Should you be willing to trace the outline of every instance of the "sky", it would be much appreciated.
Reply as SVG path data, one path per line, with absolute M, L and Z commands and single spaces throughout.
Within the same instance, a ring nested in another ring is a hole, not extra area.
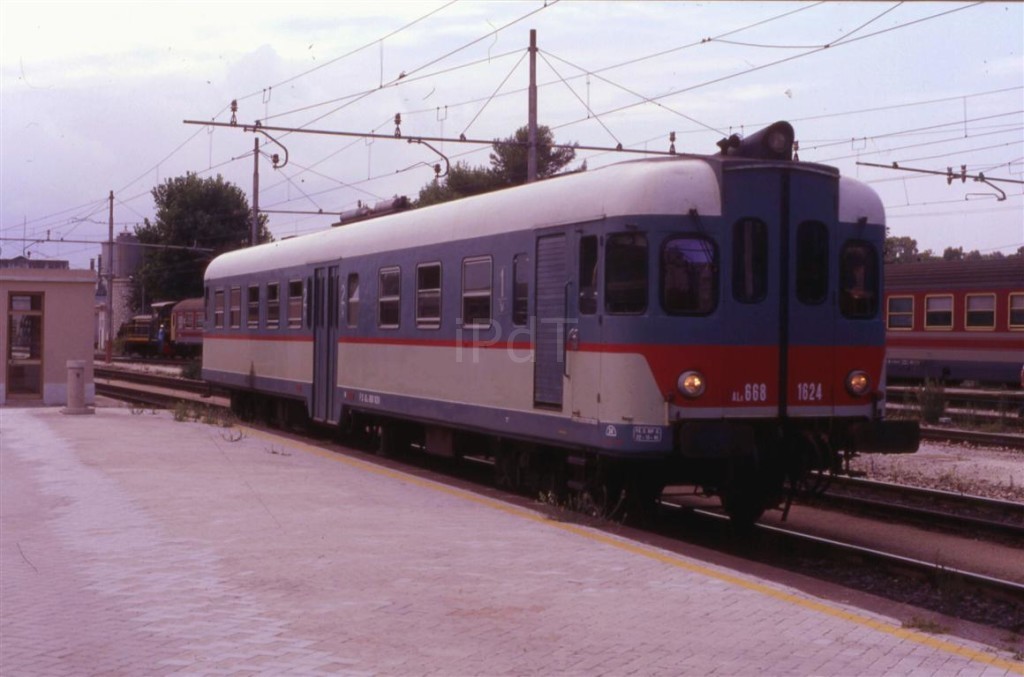
M 276 239 L 327 229 L 341 212 L 399 195 L 415 196 L 432 179 L 440 155 L 406 137 L 505 138 L 527 122 L 528 32 L 536 29 L 539 122 L 552 128 L 557 142 L 605 148 L 667 151 L 673 131 L 678 152 L 713 154 L 718 140 L 732 133 L 749 134 L 779 119 L 794 124 L 801 160 L 829 164 L 875 188 L 883 199 L 891 234 L 917 239 L 919 249 L 940 253 L 947 247 L 1012 254 L 1024 240 L 1024 4 L 925 2 L 604 2 L 567 0 L 366 2 L 61 2 L 4 0 L 0 10 L 0 256 L 68 260 L 74 268 L 88 268 L 107 236 L 111 190 L 116 234 L 154 218 L 153 187 L 186 173 L 225 178 L 253 198 L 253 123 L 288 129 L 260 135 L 259 204 Z M 487 166 L 489 147 L 448 141 L 431 144 L 451 162 Z M 573 165 L 591 168 L 642 156 L 599 149 L 579 152 Z M 985 175 L 992 183 L 866 166 L 896 164 L 905 168 Z M 185 121 L 229 123 L 234 99 L 238 127 L 214 127 Z M 381 134 L 392 139 L 316 134 L 311 131 Z M 395 115 L 401 114 L 401 139 L 395 140 Z

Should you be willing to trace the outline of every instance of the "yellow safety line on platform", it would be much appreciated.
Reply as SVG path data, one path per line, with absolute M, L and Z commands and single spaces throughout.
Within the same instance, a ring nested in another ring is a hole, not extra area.
M 1005 659 L 942 639 L 847 611 L 825 603 L 783 591 L 769 585 L 717 570 L 708 566 L 687 561 L 674 554 L 623 540 L 596 530 L 553 520 L 545 515 L 437 482 L 326 450 L 298 440 L 278 437 L 272 433 L 240 426 L 247 435 L 289 444 L 327 459 L 341 462 L 366 471 L 466 500 L 521 518 L 553 527 L 569 533 L 677 568 L 702 575 L 833 617 L 838 618 L 900 638 L 1019 674 L 1024 675 L 1024 663 Z

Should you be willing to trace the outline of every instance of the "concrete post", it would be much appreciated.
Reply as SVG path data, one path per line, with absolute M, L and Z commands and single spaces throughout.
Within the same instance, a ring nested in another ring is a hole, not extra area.
M 68 369 L 67 382 L 67 405 L 61 412 L 70 415 L 91 414 L 95 411 L 85 405 L 85 378 L 86 360 L 68 360 L 66 364 Z

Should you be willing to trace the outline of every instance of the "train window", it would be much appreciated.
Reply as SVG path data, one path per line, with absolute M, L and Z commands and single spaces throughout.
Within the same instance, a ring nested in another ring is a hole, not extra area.
M 734 224 L 733 231 L 733 271 L 732 282 L 734 298 L 743 303 L 755 303 L 763 300 L 767 293 L 768 238 L 766 225 L 762 221 L 755 219 L 744 219 Z
M 994 294 L 967 294 L 965 300 L 965 326 L 969 329 L 986 329 L 990 330 L 995 328 L 995 307 L 996 303 Z
M 440 327 L 441 321 L 441 263 L 430 263 L 417 265 L 417 293 L 416 316 L 417 327 L 427 329 L 435 329 Z
M 952 295 L 943 295 L 941 296 L 928 296 L 925 300 L 925 329 L 951 329 L 953 324 L 953 299 Z
M 288 284 L 288 305 L 287 309 L 288 315 L 288 328 L 302 328 L 303 292 L 303 282 L 300 280 L 290 280 Z
M 398 328 L 400 323 L 401 301 L 400 297 L 401 283 L 401 273 L 398 267 L 380 269 L 379 274 L 378 303 L 379 307 L 378 326 L 382 328 Z
M 579 314 L 593 314 L 597 312 L 598 270 L 598 241 L 597 236 L 585 236 L 580 238 L 579 247 Z
M 666 313 L 677 315 L 704 315 L 713 312 L 718 303 L 717 255 L 715 247 L 711 241 L 701 237 L 677 237 L 666 241 L 661 254 L 661 304 Z
M 462 322 L 463 326 L 480 327 L 489 327 L 491 322 L 492 261 L 490 256 L 467 259 L 463 261 L 462 284 Z
M 516 254 L 513 259 L 513 296 L 512 319 L 514 325 L 522 326 L 528 324 L 528 301 L 529 297 L 528 258 L 526 254 Z
M 229 324 L 230 328 L 239 328 L 241 319 L 241 288 L 238 286 L 231 286 L 229 292 Z
M 247 310 L 247 328 L 252 329 L 258 328 L 259 324 L 260 288 L 257 284 L 248 287 Z
M 223 290 L 216 290 L 214 293 L 214 328 L 224 328 L 225 299 Z
M 797 229 L 796 252 L 796 296 L 799 301 L 808 305 L 822 304 L 826 299 L 828 287 L 829 235 L 827 227 L 819 222 L 812 221 L 800 223 Z M 870 247 L 866 242 L 860 245 Z M 874 309 L 869 314 L 874 316 Z
M 358 325 L 359 305 L 359 275 L 355 273 L 350 273 L 347 278 L 346 293 L 346 323 L 348 327 L 355 327 Z
M 266 328 L 271 329 L 275 329 L 279 328 L 280 320 L 280 288 L 279 283 L 267 283 L 267 307 Z
M 639 233 L 621 233 L 608 236 L 606 251 L 605 272 L 605 307 L 607 312 L 614 314 L 638 314 L 646 311 L 648 302 L 648 244 L 646 235 Z
M 874 246 L 866 241 L 851 240 L 844 243 L 840 253 L 840 276 L 839 305 L 841 313 L 847 318 L 862 319 L 875 317 L 878 310 L 879 286 L 878 259 Z
M 913 320 L 914 298 L 911 296 L 893 296 L 888 298 L 887 305 L 887 325 L 888 329 L 897 330 L 913 330 Z
M 1024 293 L 1011 293 L 1009 296 L 1009 328 L 1017 330 L 1024 329 Z

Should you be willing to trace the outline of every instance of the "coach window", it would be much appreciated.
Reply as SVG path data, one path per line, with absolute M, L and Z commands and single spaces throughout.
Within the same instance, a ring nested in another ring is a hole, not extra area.
M 241 320 L 241 288 L 238 286 L 231 286 L 229 293 L 229 328 L 239 328 Z
M 717 256 L 714 244 L 709 240 L 699 237 L 677 237 L 666 241 L 661 254 L 661 304 L 666 313 L 677 315 L 704 315 L 713 312 L 718 303 Z
M 225 299 L 223 290 L 216 290 L 214 293 L 214 328 L 224 328 Z
M 253 285 L 248 287 L 247 309 L 247 328 L 252 329 L 258 329 L 259 323 L 260 289 L 258 285 Z
M 462 280 L 462 325 L 470 327 L 489 327 L 491 322 L 492 261 L 490 256 L 467 259 L 463 261 Z
M 1011 293 L 1009 296 L 1008 320 L 1010 329 L 1015 330 L 1024 330 L 1024 293 Z
M 303 292 L 303 282 L 300 280 L 290 280 L 288 284 L 288 328 L 302 328 Z
M 621 233 L 608 236 L 605 254 L 605 310 L 613 314 L 639 314 L 646 311 L 648 300 L 648 246 L 646 234 L 638 233 Z
M 579 314 L 593 314 L 597 312 L 598 270 L 598 236 L 585 236 L 580 238 L 579 247 Z
M 378 326 L 382 328 L 398 328 L 400 324 L 401 306 L 401 273 L 398 267 L 380 269 L 379 274 L 378 303 L 379 308 L 378 319 Z
M 872 318 L 878 313 L 879 281 L 877 257 L 874 246 L 867 242 L 853 240 L 845 243 L 840 251 L 840 276 L 839 305 L 841 313 L 847 318 L 858 319 Z
M 911 296 L 893 296 L 888 298 L 887 307 L 887 328 L 893 330 L 913 330 L 913 320 L 914 298 Z
M 796 256 L 796 296 L 799 301 L 808 305 L 817 305 L 823 303 L 827 297 L 828 283 L 829 231 L 823 223 L 813 221 L 800 223 L 797 229 Z M 869 293 L 866 281 L 859 290 L 851 290 L 850 294 Z M 865 242 L 858 246 L 869 246 Z M 864 256 L 870 256 L 870 252 L 865 252 Z M 874 310 L 870 310 L 870 315 L 874 316 Z
M 965 327 L 974 330 L 992 330 L 995 326 L 995 294 L 967 294 L 965 304 Z
M 278 329 L 280 324 L 280 287 L 279 283 L 267 283 L 267 306 L 266 329 Z
M 513 295 L 512 320 L 514 325 L 521 326 L 528 324 L 529 280 L 527 266 L 528 258 L 526 254 L 516 254 L 513 259 Z
M 416 312 L 416 319 L 417 327 L 423 329 L 436 329 L 440 327 L 441 321 L 441 263 L 429 263 L 417 265 Z
M 950 295 L 943 295 L 939 296 L 930 296 L 925 298 L 925 328 L 929 330 L 945 330 L 952 329 L 953 323 L 953 297 Z
M 743 303 L 755 303 L 763 300 L 767 293 L 767 274 L 768 248 L 767 227 L 762 221 L 755 219 L 743 219 L 733 226 L 733 275 L 732 282 L 734 298 Z
M 354 273 L 348 274 L 346 289 L 346 322 L 348 327 L 357 327 L 358 323 L 359 307 L 359 275 Z

